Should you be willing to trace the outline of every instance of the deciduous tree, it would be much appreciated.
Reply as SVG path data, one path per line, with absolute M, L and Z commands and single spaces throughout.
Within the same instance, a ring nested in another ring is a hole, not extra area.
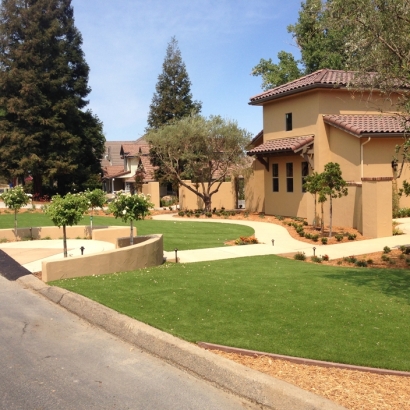
M 244 158 L 245 149 L 250 141 L 250 133 L 243 129 L 239 128 L 236 122 L 224 119 L 219 116 L 212 116 L 207 119 L 199 115 L 192 115 L 171 123 L 156 130 L 151 130 L 146 137 L 157 157 L 163 163 L 163 168 L 171 178 L 175 178 L 178 182 L 203 200 L 205 206 L 205 210 L 210 211 L 212 197 L 219 189 L 222 183 L 230 174 L 230 169 Z M 195 184 L 194 188 L 184 180 L 192 180 Z

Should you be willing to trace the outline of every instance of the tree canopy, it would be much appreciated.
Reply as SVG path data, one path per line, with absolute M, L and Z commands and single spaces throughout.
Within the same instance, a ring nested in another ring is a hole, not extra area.
M 339 69 L 344 69 L 346 65 L 347 55 L 345 48 L 345 35 L 350 30 L 350 26 L 333 27 L 329 22 L 330 14 L 330 8 L 334 0 L 307 0 L 302 2 L 298 20 L 295 24 L 287 26 L 288 32 L 292 34 L 301 53 L 301 60 L 296 60 L 292 54 L 282 51 L 278 53 L 278 64 L 273 63 L 271 59 L 267 60 L 261 59 L 259 64 L 252 69 L 252 75 L 258 76 L 262 76 L 262 89 L 266 90 L 296 79 L 302 75 L 308 74 L 322 68 Z
M 147 130 L 152 129 L 156 129 L 169 122 L 201 111 L 202 103 L 193 100 L 191 89 L 191 83 L 186 68 L 185 64 L 182 59 L 180 50 L 176 38 L 173 36 L 167 47 L 166 54 L 162 68 L 162 72 L 158 77 L 158 81 L 156 85 L 156 91 L 153 97 L 148 117 L 148 125 Z
M 219 116 L 212 116 L 208 118 L 198 115 L 192 115 L 173 122 L 156 130 L 151 130 L 146 136 L 157 158 L 161 161 L 165 172 L 203 200 L 205 205 L 205 209 L 209 211 L 211 207 L 211 198 L 219 189 L 222 183 L 230 174 L 231 168 L 245 159 L 245 147 L 249 144 L 251 136 L 246 130 L 239 128 L 236 122 L 224 119 Z M 196 184 L 194 188 L 185 181 L 191 180 Z
M 90 176 L 100 174 L 100 159 L 104 151 L 104 137 L 102 131 L 102 122 L 90 111 L 85 109 L 88 103 L 86 99 L 90 91 L 88 84 L 89 69 L 82 50 L 82 38 L 74 23 L 73 8 L 70 0 L 2 0 L 0 9 L 0 173 L 8 178 L 20 177 L 23 182 L 25 176 L 32 175 L 35 194 L 41 192 L 43 180 L 53 183 L 57 182 L 58 191 L 63 194 L 75 185 L 80 189 L 86 184 Z

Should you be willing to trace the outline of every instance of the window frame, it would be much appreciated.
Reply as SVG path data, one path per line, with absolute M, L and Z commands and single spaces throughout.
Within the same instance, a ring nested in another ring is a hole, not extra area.
M 288 193 L 293 193 L 294 191 L 294 171 L 293 162 L 288 162 L 290 163 L 286 163 L 286 189 Z
M 272 192 L 279 192 L 279 163 L 272 163 Z
M 290 112 L 285 114 L 285 130 L 288 131 L 292 131 L 293 129 L 293 124 L 292 113 Z

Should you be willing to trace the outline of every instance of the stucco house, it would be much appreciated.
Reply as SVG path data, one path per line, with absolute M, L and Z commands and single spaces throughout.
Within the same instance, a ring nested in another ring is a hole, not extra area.
M 247 185 L 246 204 L 248 209 L 274 215 L 306 217 L 310 223 L 314 218 L 314 197 L 302 189 L 304 177 L 313 172 L 322 172 L 326 163 L 335 162 L 340 165 L 343 178 L 348 182 L 349 196 L 334 201 L 333 222 L 335 226 L 354 227 L 368 237 L 390 236 L 392 231 L 392 185 L 397 184 L 398 190 L 409 175 L 408 165 L 404 167 L 399 179 L 394 178 L 396 164 L 392 162 L 396 145 L 403 144 L 407 126 L 403 118 L 397 115 L 397 97 L 392 96 L 388 99 L 376 92 L 353 92 L 349 87 L 355 73 L 336 70 L 323 69 L 250 98 L 249 105 L 263 106 L 263 130 L 252 140 L 252 147 L 247 154 L 255 159 L 253 165 L 254 173 Z M 410 198 L 403 197 L 399 206 L 410 206 Z M 329 222 L 329 214 L 325 214 L 325 225 Z

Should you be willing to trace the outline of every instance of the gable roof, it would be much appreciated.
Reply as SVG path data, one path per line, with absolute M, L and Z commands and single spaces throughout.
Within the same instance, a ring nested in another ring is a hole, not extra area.
M 306 136 L 294 137 L 279 139 L 269 140 L 262 144 L 248 151 L 247 155 L 251 156 L 255 155 L 266 154 L 282 153 L 287 152 L 296 152 L 305 146 L 313 142 L 314 140 L 314 135 L 308 135 Z
M 141 155 L 145 155 L 149 154 L 149 145 L 146 143 L 128 143 L 126 144 L 122 144 L 121 146 L 120 153 L 121 157 L 132 157 Z
M 322 69 L 285 84 L 279 86 L 254 96 L 250 98 L 249 105 L 261 105 L 265 102 L 293 94 L 317 88 L 344 88 L 354 79 L 355 72 L 351 71 L 338 70 Z
M 409 120 L 405 120 L 401 117 L 396 115 L 358 114 L 360 115 L 323 115 L 324 122 L 351 134 L 357 137 L 368 136 L 403 136 L 410 124 Z
M 116 166 L 112 165 L 114 166 L 109 166 L 103 167 L 103 179 L 106 179 L 113 178 L 128 174 L 129 172 L 130 171 L 125 171 L 123 166 Z
M 105 144 L 105 153 L 101 161 L 101 165 L 102 167 L 113 166 L 118 166 L 123 164 L 123 160 L 120 155 L 120 151 L 121 145 L 126 144 L 131 142 L 129 141 L 106 141 Z M 111 161 L 108 160 L 109 157 Z

